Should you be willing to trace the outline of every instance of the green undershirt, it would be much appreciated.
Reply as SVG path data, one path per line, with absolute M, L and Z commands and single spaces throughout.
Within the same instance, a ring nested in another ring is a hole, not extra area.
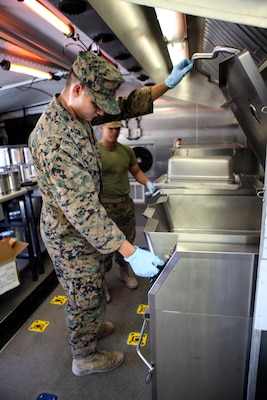
M 123 196 L 128 195 L 130 191 L 130 187 L 128 173 L 129 169 L 137 163 L 134 151 L 128 146 L 118 143 L 115 149 L 111 149 L 107 148 L 100 142 L 99 144 L 102 156 L 102 178 L 103 186 L 101 194 L 102 197 L 111 198 L 115 198 Z

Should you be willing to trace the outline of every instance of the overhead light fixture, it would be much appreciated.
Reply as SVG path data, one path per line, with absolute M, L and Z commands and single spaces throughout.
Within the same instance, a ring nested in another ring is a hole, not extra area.
M 61 32 L 67 37 L 71 37 L 74 38 L 74 28 L 69 24 L 65 22 L 55 14 L 37 0 L 19 0 L 17 1 L 22 2 L 26 5 L 42 18 Z
M 29 75 L 47 80 L 50 80 L 54 78 L 54 77 L 53 73 L 29 67 L 11 62 L 7 60 L 2 60 L 4 61 L 1 61 L 0 65 L 3 70 L 15 72 L 23 74 Z
M 164 39 L 167 45 L 168 51 L 173 65 L 177 64 L 182 58 L 188 58 L 188 45 L 186 37 L 187 37 L 185 15 L 181 13 L 174 11 L 166 9 L 159 8 L 155 8 L 155 10 L 159 23 Z

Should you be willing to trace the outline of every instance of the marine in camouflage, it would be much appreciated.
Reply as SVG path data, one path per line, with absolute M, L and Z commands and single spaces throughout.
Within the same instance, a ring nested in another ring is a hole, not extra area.
M 58 100 L 56 95 L 41 116 L 29 138 L 29 144 L 36 173 L 38 184 L 42 194 L 43 201 L 41 213 L 40 227 L 42 238 L 52 260 L 59 280 L 66 292 L 68 299 L 66 310 L 66 317 L 73 357 L 84 357 L 89 355 L 94 351 L 96 344 L 96 333 L 105 315 L 105 303 L 103 291 L 104 268 L 99 255 L 112 253 L 118 249 L 125 240 L 125 235 L 109 217 L 99 198 L 101 183 L 101 160 L 99 148 L 91 124 L 74 118 L 62 105 Z M 127 119 L 133 116 L 142 115 L 153 111 L 153 104 L 151 100 L 151 88 L 145 88 L 136 90 L 126 97 L 118 98 L 118 104 L 121 111 L 119 115 L 119 119 Z M 106 115 L 91 122 L 94 124 L 106 122 L 112 116 Z

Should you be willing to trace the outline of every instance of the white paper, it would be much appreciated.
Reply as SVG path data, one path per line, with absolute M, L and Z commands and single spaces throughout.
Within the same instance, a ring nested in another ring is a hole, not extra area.
M 12 261 L 0 266 L 0 295 L 18 286 L 20 283 L 18 279 L 17 269 L 16 265 L 16 261 Z

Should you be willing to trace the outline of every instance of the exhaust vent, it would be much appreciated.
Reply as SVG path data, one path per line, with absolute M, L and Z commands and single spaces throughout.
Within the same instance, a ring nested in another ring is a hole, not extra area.
M 71 15 L 78 15 L 86 11 L 88 3 L 84 0 L 59 0 L 57 7 L 61 12 Z

